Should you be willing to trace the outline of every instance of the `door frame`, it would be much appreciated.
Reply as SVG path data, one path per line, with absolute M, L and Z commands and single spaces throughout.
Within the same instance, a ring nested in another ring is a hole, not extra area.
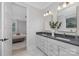
M 26 45 L 25 45 L 26 47 L 25 48 L 27 48 L 27 7 L 24 6 L 25 6 L 18 2 L 13 2 L 13 4 L 17 5 L 17 6 L 20 6 L 20 7 L 25 8 L 25 19 L 26 19 L 26 39 L 25 39 L 26 43 L 25 43 Z M 16 25 L 17 25 L 17 24 Z M 17 26 L 16 27 L 17 27 Z

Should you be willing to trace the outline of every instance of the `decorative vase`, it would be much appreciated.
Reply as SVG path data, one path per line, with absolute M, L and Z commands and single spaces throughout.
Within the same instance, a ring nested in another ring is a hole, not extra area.
M 54 28 L 52 31 L 52 36 L 54 36 L 55 30 Z

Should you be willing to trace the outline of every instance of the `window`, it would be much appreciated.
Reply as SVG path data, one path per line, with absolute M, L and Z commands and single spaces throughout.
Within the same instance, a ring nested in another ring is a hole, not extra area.
M 16 30 L 16 23 L 13 23 L 12 26 L 12 32 L 15 32 Z

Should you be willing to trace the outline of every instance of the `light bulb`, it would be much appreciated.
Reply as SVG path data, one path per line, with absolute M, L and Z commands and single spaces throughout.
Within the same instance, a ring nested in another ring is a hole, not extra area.
M 46 17 L 47 16 L 50 14 L 46 13 Z
M 66 3 L 63 3 L 63 7 L 66 7 Z
M 57 9 L 60 10 L 61 8 L 59 5 Z
M 49 11 L 49 15 L 53 14 L 51 13 L 53 12 Z
M 46 16 L 46 14 L 43 15 Z

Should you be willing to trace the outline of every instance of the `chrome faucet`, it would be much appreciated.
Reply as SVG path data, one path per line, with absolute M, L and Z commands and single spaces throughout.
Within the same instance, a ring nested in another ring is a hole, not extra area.
M 64 33 L 64 38 L 66 34 L 67 33 Z
M 70 31 L 72 32 L 72 28 Z

